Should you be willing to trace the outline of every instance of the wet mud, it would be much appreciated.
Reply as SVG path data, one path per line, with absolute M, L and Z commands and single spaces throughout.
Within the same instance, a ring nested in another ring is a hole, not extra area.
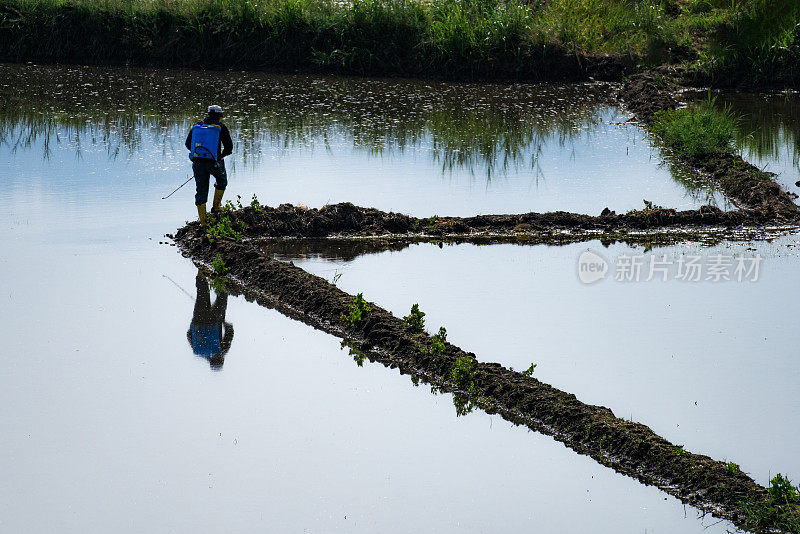
M 334 237 L 371 238 L 387 243 L 401 241 L 435 241 L 488 243 L 515 242 L 527 244 L 562 244 L 597 239 L 605 243 L 624 242 L 632 244 L 668 244 L 680 241 L 707 241 L 711 239 L 736 238 L 737 234 L 751 236 L 765 235 L 771 228 L 792 227 L 800 221 L 797 216 L 776 217 L 758 210 L 746 209 L 723 211 L 713 206 L 704 206 L 696 210 L 679 211 L 663 208 L 644 209 L 618 214 L 607 209 L 597 216 L 565 212 L 487 215 L 468 217 L 435 216 L 419 218 L 403 214 L 356 206 L 350 203 L 338 203 L 315 209 L 284 204 L 277 207 L 245 208 L 227 213 L 232 225 L 244 238 L 259 239 L 300 238 L 317 240 Z
M 211 243 L 198 225 L 191 224 L 179 230 L 173 237 L 185 254 L 207 269 L 218 254 L 230 270 L 227 276 L 251 298 L 344 339 L 353 351 L 405 373 L 419 376 L 490 413 L 497 413 L 511 421 L 551 435 L 579 453 L 588 455 L 619 472 L 655 486 L 689 504 L 751 530 L 774 529 L 791 531 L 788 526 L 800 520 L 800 507 L 793 504 L 775 505 L 768 491 L 739 470 L 705 456 L 688 452 L 657 435 L 645 425 L 616 417 L 608 408 L 583 403 L 573 395 L 495 363 L 478 361 L 476 355 L 446 342 L 440 354 L 435 353 L 430 335 L 412 331 L 398 318 L 374 303 L 369 303 L 371 310 L 355 325 L 344 319 L 354 298 L 327 281 L 290 263 L 274 259 L 254 242 L 223 239 Z M 766 510 L 756 519 L 746 510 Z M 385 219 L 370 211 L 373 221 Z M 392 225 L 402 219 L 388 217 Z

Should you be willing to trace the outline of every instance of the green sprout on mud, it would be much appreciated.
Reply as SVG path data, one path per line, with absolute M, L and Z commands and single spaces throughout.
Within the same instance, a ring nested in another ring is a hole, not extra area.
M 537 365 L 538 364 L 532 363 L 531 364 L 528 369 L 525 370 L 521 372 L 521 374 L 527 377 L 528 377 L 532 376 Z
M 231 200 L 227 200 L 223 208 L 224 210 L 228 212 L 243 208 L 243 205 L 241 203 L 241 195 L 237 195 L 236 205 Z
M 681 455 L 687 454 L 686 453 L 686 451 L 684 449 L 684 445 L 677 445 L 675 448 L 675 450 L 676 454 Z
M 336 285 L 338 281 L 341 277 L 344 274 L 336 270 L 331 283 L 334 285 Z
M 256 194 L 253 194 L 252 199 L 250 205 L 251 208 L 258 212 L 262 212 L 262 206 L 258 200 Z
M 744 522 L 750 530 L 759 531 L 773 531 L 800 532 L 800 490 L 792 484 L 790 480 L 779 473 L 771 479 L 768 491 L 770 500 L 752 501 L 743 501 L 739 503 L 739 508 L 744 517 Z
M 425 230 L 428 232 L 432 232 L 434 231 L 439 218 L 438 219 L 438 215 L 433 215 L 428 221 Z
M 731 461 L 727 461 L 725 465 L 725 469 L 728 473 L 733 474 L 737 473 L 740 469 L 739 465 Z
M 224 238 L 229 238 L 237 241 L 241 239 L 242 234 L 234 227 L 232 219 L 228 213 L 224 213 L 216 217 L 212 216 L 211 219 L 211 223 L 207 230 L 207 235 L 211 243 Z
M 447 333 L 445 327 L 440 327 L 439 332 L 431 337 L 431 348 L 423 349 L 422 352 L 430 354 L 440 355 L 444 353 L 446 337 Z
M 472 383 L 474 376 L 474 362 L 469 356 L 463 356 L 458 358 L 450 374 L 450 377 L 457 385 L 464 386 Z
M 643 202 L 646 210 L 654 210 L 663 209 L 663 207 L 654 203 L 651 201 L 644 199 L 643 198 Z
M 363 298 L 363 293 L 358 293 L 350 304 L 348 304 L 348 314 L 341 314 L 341 319 L 349 325 L 353 327 L 357 325 L 371 312 L 371 308 Z
M 793 485 L 789 479 L 778 472 L 778 474 L 770 480 L 769 494 L 774 504 L 785 504 L 794 503 L 800 500 L 800 495 L 797 488 Z
M 226 266 L 225 262 L 220 253 L 217 253 L 212 263 L 213 268 L 215 273 L 222 276 L 229 272 L 230 268 Z
M 408 327 L 414 332 L 422 332 L 424 329 L 424 316 L 426 315 L 424 312 L 420 311 L 418 303 L 414 303 L 411 308 L 410 313 L 408 316 L 403 317 L 403 323 Z

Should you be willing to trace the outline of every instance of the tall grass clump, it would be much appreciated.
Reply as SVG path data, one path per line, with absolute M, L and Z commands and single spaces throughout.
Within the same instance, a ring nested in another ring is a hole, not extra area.
M 577 53 L 622 53 L 632 55 L 652 53 L 659 47 L 676 46 L 679 38 L 675 32 L 674 23 L 666 8 L 669 2 L 645 0 L 551 0 L 542 11 L 538 22 L 546 34 Z
M 713 79 L 724 81 L 738 79 L 745 75 L 752 82 L 765 82 L 778 72 L 791 72 L 796 82 L 800 74 L 800 3 L 796 0 L 694 0 L 688 3 L 686 20 L 692 28 L 686 28 L 697 34 L 704 34 L 708 44 L 699 50 L 699 64 Z
M 713 106 L 715 102 L 711 99 L 699 105 L 677 110 L 663 110 L 656 113 L 651 129 L 656 134 L 671 148 L 680 154 L 693 158 L 701 157 L 716 152 L 729 152 L 733 150 L 737 123 L 737 118 L 729 108 L 717 109 Z
M 800 2 L 794 0 L 277 0 L 0 0 L 0 60 L 98 63 L 228 69 L 302 70 L 366 75 L 439 76 L 466 78 L 576 79 L 586 76 L 586 56 L 612 55 L 629 65 L 689 61 L 702 73 L 720 75 L 750 66 L 755 74 L 763 78 L 782 69 L 792 71 L 800 80 Z
M 521 0 L 441 0 L 434 2 L 401 0 L 161 0 L 0 0 L 0 59 L 20 61 L 36 60 L 216 68 L 292 69 L 379 75 L 440 75 L 452 77 L 505 77 L 550 78 L 579 71 L 574 60 L 562 61 L 567 55 L 547 41 L 536 27 L 536 8 Z

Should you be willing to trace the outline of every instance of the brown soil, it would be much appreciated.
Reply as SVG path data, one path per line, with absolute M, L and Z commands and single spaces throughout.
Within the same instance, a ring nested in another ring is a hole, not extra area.
M 624 241 L 634 243 L 674 242 L 676 236 L 686 239 L 705 233 L 727 234 L 748 229 L 754 230 L 763 225 L 787 225 L 798 221 L 797 217 L 779 217 L 761 210 L 748 209 L 726 212 L 712 206 L 704 206 L 696 210 L 679 211 L 663 208 L 647 209 L 618 214 L 606 209 L 598 216 L 561 212 L 491 215 L 468 217 L 438 217 L 418 218 L 402 214 L 355 206 L 350 203 L 340 203 L 312 209 L 285 204 L 276 208 L 264 207 L 259 210 L 249 207 L 229 213 L 234 226 L 247 238 L 275 238 L 378 237 L 396 240 L 440 239 L 496 242 L 501 240 L 534 243 L 560 244 L 591 239 L 599 239 L 605 242 Z
M 448 343 L 441 355 L 424 352 L 432 344 L 428 334 L 411 332 L 400 319 L 373 303 L 365 319 L 353 326 L 343 319 L 353 298 L 325 280 L 289 263 L 272 259 L 253 243 L 223 239 L 211 243 L 196 223 L 178 231 L 174 238 L 186 255 L 207 267 L 218 253 L 230 269 L 229 276 L 236 280 L 263 304 L 281 308 L 289 314 L 343 338 L 372 359 L 411 374 L 421 375 L 434 384 L 477 401 L 486 411 L 498 413 L 514 422 L 551 435 L 580 453 L 589 455 L 601 463 L 663 490 L 696 507 L 747 528 L 755 527 L 742 513 L 743 502 L 767 506 L 770 502 L 768 492 L 739 470 L 728 470 L 723 462 L 685 451 L 657 435 L 648 426 L 618 418 L 608 408 L 585 404 L 572 395 L 495 363 L 478 362 L 475 355 Z M 458 359 L 472 361 L 473 368 L 469 383 L 454 383 L 452 372 Z M 796 520 L 799 508 L 792 506 L 783 512 Z M 370 211 L 372 221 L 397 220 L 394 216 L 385 219 Z M 357 224 L 356 215 L 352 215 L 349 224 Z M 345 213 L 357 213 L 347 206 Z

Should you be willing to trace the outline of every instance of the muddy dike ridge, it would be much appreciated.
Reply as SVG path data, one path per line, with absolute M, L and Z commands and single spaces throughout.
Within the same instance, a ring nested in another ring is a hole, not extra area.
M 790 227 L 800 222 L 796 211 L 779 216 L 759 210 L 745 209 L 725 212 L 714 206 L 704 206 L 696 210 L 679 211 L 662 208 L 644 209 L 621 214 L 606 210 L 596 216 L 564 212 L 488 215 L 465 217 L 435 216 L 420 218 L 403 214 L 356 206 L 350 203 L 338 203 L 315 209 L 284 204 L 277 207 L 249 207 L 225 213 L 230 226 L 245 238 L 256 239 L 281 238 L 368 238 L 388 241 L 429 241 L 472 242 L 482 244 L 501 242 L 518 242 L 526 244 L 562 244 L 597 239 L 605 243 L 622 241 L 634 244 L 649 244 L 672 243 L 682 240 L 699 240 L 714 235 L 732 237 L 737 233 L 757 235 L 769 228 Z
M 798 216 L 798 209 L 793 196 L 782 189 L 774 180 L 775 173 L 762 171 L 736 154 L 725 152 L 719 152 L 708 155 L 692 157 L 688 156 L 677 157 L 679 160 L 703 175 L 741 208 L 740 211 L 757 212 L 762 220 L 771 219 L 778 220 L 796 220 Z M 649 128 L 653 124 L 656 112 L 663 110 L 674 110 L 680 105 L 675 95 L 680 86 L 667 68 L 659 71 L 650 71 L 635 75 L 625 81 L 619 95 L 626 108 L 634 114 L 634 120 Z
M 657 435 L 645 425 L 618 418 L 608 408 L 584 404 L 573 395 L 496 363 L 480 362 L 474 354 L 446 342 L 438 352 L 433 339 L 427 333 L 414 331 L 401 320 L 374 303 L 368 303 L 370 309 L 356 322 L 347 319 L 355 298 L 322 278 L 309 273 L 291 263 L 273 259 L 253 241 L 223 238 L 210 241 L 198 223 L 191 223 L 177 232 L 173 238 L 184 254 L 209 271 L 213 261 L 220 257 L 228 270 L 226 277 L 245 289 L 251 297 L 341 338 L 356 351 L 405 373 L 416 375 L 492 413 L 498 413 L 510 421 L 553 436 L 577 452 L 591 456 L 600 463 L 662 490 L 704 511 L 753 531 L 800 532 L 800 503 L 775 502 L 768 490 L 731 465 L 689 452 Z

